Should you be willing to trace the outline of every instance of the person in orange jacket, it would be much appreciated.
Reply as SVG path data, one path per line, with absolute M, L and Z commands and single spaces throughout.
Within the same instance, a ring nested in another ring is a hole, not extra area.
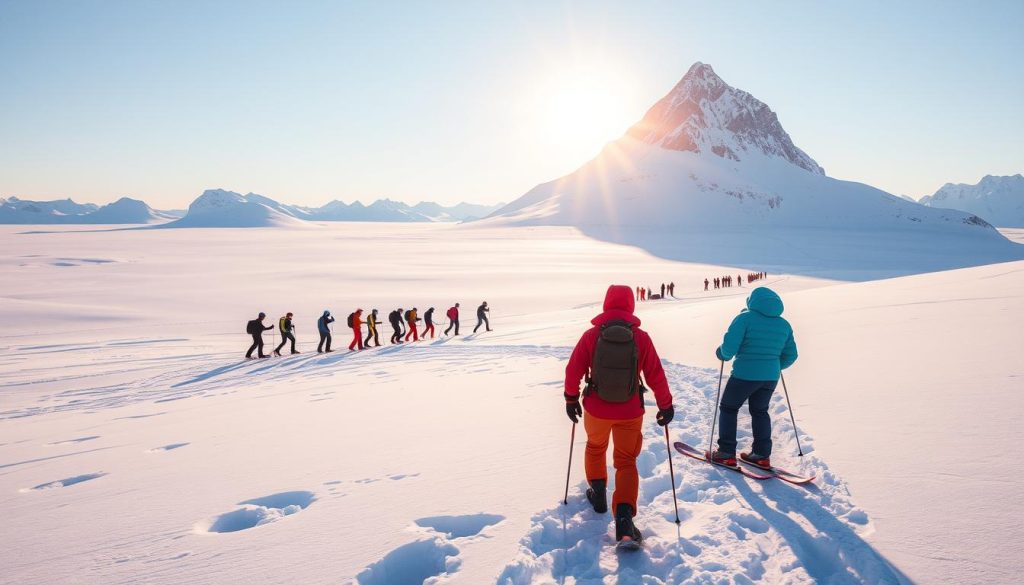
M 565 370 L 564 398 L 568 417 L 575 424 L 581 414 L 587 435 L 585 466 L 589 486 L 586 496 L 596 512 L 606 513 L 607 466 L 606 455 L 610 437 L 614 443 L 613 461 L 616 472 L 612 507 L 615 514 L 616 541 L 627 539 L 639 542 L 642 536 L 631 520 L 636 515 L 639 481 L 636 460 L 641 451 L 643 438 L 641 429 L 644 415 L 641 374 L 653 392 L 658 408 L 656 422 L 665 427 L 674 417 L 671 392 L 660 359 L 648 333 L 639 328 L 641 322 L 634 314 L 635 302 L 629 286 L 611 285 L 607 291 L 602 312 L 590 322 L 594 325 L 583 334 L 573 351 Z M 581 409 L 579 384 L 586 375 L 587 381 Z M 621 367 L 631 361 L 631 368 Z
M 363 311 L 360 307 L 348 317 L 348 325 L 352 328 L 354 335 L 353 341 L 349 344 L 349 350 L 355 350 L 357 346 L 359 350 L 363 350 L 364 348 L 361 332 L 362 321 L 361 316 Z

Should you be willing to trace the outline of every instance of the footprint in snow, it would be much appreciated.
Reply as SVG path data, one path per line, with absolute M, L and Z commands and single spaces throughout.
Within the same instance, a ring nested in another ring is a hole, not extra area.
M 189 445 L 190 443 L 185 442 L 183 443 L 174 443 L 146 450 L 147 453 L 157 453 L 169 451 L 181 448 Z
M 47 446 L 53 446 L 86 442 L 100 438 L 99 434 L 94 436 L 88 436 L 71 439 L 66 440 L 47 443 Z
M 200 533 L 223 533 L 236 532 L 272 523 L 299 512 L 307 507 L 316 500 L 315 493 L 307 491 L 291 491 L 243 501 L 238 504 L 244 507 L 220 515 L 196 525 L 195 530 Z
M 31 488 L 23 488 L 20 492 L 40 491 L 67 487 L 102 477 L 108 474 L 102 472 L 86 474 L 49 482 L 37 485 Z
M 458 556 L 459 550 L 453 545 L 440 538 L 419 540 L 401 546 L 393 550 L 378 561 L 368 566 L 355 577 L 358 585 L 391 585 L 420 584 L 431 578 L 456 572 L 462 563 Z
M 415 520 L 416 524 L 443 534 L 448 538 L 462 538 L 475 536 L 488 527 L 502 522 L 506 517 L 499 515 L 482 513 L 469 515 L 427 517 Z

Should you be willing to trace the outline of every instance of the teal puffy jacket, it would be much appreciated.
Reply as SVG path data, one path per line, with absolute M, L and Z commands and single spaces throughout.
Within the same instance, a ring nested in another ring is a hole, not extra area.
M 768 287 L 757 287 L 746 301 L 747 309 L 739 314 L 731 323 L 718 350 L 719 358 L 727 362 L 736 356 L 732 369 L 732 375 L 740 379 L 754 381 L 777 381 L 782 371 L 796 362 L 798 355 L 791 325 L 781 316 L 784 308 L 781 298 Z

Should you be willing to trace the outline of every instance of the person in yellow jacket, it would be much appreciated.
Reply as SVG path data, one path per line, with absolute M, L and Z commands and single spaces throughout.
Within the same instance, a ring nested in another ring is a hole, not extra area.
M 383 323 L 377 320 L 378 310 L 374 308 L 366 321 L 368 333 L 364 343 L 365 346 L 369 347 L 371 339 L 373 339 L 376 347 L 380 346 L 378 335 L 377 326 Z
M 419 320 L 418 315 L 418 311 L 415 307 L 407 312 L 405 316 L 408 327 L 408 331 L 405 337 L 405 341 L 408 341 L 411 336 L 414 341 L 418 341 L 418 334 L 417 323 Z

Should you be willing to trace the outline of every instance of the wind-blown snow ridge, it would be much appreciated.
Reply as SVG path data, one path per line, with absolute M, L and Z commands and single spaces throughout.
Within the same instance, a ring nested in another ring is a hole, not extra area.
M 824 175 L 824 171 L 813 159 L 795 145 L 782 127 L 775 113 L 765 104 L 746 92 L 732 87 L 723 81 L 709 65 L 697 61 L 672 91 L 653 106 L 641 121 L 628 130 L 627 135 L 647 143 L 671 150 L 709 153 L 733 160 L 740 160 L 748 150 L 780 158 L 811 172 Z

